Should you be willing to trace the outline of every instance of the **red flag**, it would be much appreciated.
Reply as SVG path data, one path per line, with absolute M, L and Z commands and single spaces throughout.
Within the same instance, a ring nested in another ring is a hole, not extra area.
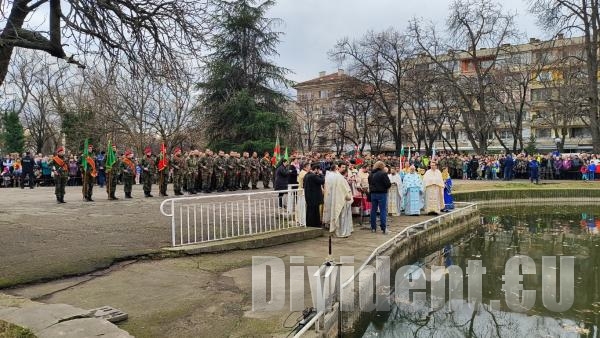
M 167 156 L 165 144 L 163 143 L 161 146 L 161 151 L 159 160 L 158 165 L 158 170 L 161 171 L 165 169 L 168 165 L 168 161 Z
M 273 154 L 273 156 L 271 160 L 272 161 L 272 165 L 275 166 L 278 161 L 280 160 L 281 156 L 281 151 L 280 146 L 279 137 L 277 136 L 276 142 Z

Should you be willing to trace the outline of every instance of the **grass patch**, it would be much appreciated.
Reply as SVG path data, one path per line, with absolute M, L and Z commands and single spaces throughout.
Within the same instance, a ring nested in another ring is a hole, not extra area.
M 36 338 L 36 336 L 29 330 L 13 324 L 0 320 L 0 338 Z

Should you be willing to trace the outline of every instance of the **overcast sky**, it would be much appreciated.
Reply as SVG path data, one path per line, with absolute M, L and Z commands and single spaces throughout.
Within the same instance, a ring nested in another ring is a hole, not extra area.
M 295 73 L 288 76 L 295 81 L 304 81 L 317 77 L 320 70 L 329 73 L 337 70 L 338 65 L 327 58 L 327 53 L 339 39 L 344 37 L 359 38 L 368 30 L 380 31 L 392 27 L 401 30 L 405 29 L 409 20 L 414 16 L 443 24 L 446 18 L 451 0 L 279 0 L 267 16 L 282 19 L 284 23 L 279 28 L 283 33 L 279 47 L 280 57 L 277 61 L 279 65 L 290 69 Z M 528 13 L 525 0 L 501 0 L 504 9 L 518 14 L 517 21 L 518 27 L 527 37 L 548 38 L 535 26 L 535 18 Z

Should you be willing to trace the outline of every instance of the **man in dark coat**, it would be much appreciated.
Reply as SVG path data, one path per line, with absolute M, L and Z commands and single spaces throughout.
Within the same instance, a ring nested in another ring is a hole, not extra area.
M 386 234 L 387 224 L 387 197 L 388 191 L 391 186 L 391 183 L 384 162 L 379 161 L 374 164 L 372 173 L 368 178 L 369 190 L 371 197 L 371 212 L 370 217 L 371 231 L 376 232 L 377 211 L 379 210 L 380 216 L 380 226 L 383 234 Z
M 288 165 L 288 160 L 282 159 L 279 163 L 276 169 L 275 174 L 274 190 L 278 191 L 283 190 L 288 190 L 288 178 L 289 174 Z M 278 195 L 279 208 L 283 208 L 283 204 L 282 197 L 287 193 L 281 192 Z
M 306 204 L 306 225 L 310 227 L 321 227 L 320 211 L 319 207 L 324 202 L 322 188 L 325 182 L 324 178 L 320 173 L 320 164 L 317 163 L 312 165 L 311 171 L 305 175 L 303 184 Z
M 34 189 L 34 160 L 30 157 L 30 152 L 26 152 L 26 154 L 22 159 L 21 163 L 22 163 L 21 186 L 22 189 L 24 189 L 24 185 L 26 177 L 28 178 L 28 184 L 30 189 Z

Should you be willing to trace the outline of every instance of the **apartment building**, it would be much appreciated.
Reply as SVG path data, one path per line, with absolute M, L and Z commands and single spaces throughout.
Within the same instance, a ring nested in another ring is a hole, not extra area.
M 485 68 L 494 63 L 493 77 L 498 80 L 515 74 L 521 83 L 514 83 L 512 93 L 508 92 L 504 93 L 504 102 L 489 110 L 493 114 L 494 132 L 489 134 L 488 150 L 492 152 L 502 152 L 506 149 L 502 144 L 512 150 L 516 118 L 522 118 L 522 134 L 524 148 L 532 141 L 536 149 L 543 152 L 555 150 L 559 146 L 566 152 L 578 152 L 592 149 L 591 131 L 586 125 L 586 103 L 584 90 L 586 73 L 584 60 L 583 37 L 566 38 L 559 34 L 555 39 L 547 41 L 532 38 L 528 43 L 517 45 L 504 44 L 500 50 L 482 48 L 476 52 L 478 58 L 474 61 L 471 53 L 462 53 L 452 58 L 458 63 L 454 70 L 465 77 L 474 76 L 475 71 L 474 62 L 481 62 L 481 67 Z M 442 133 L 435 143 L 437 149 L 448 149 L 448 140 L 458 145 L 458 150 L 468 152 L 473 150 L 464 130 L 459 123 L 455 129 L 445 125 L 442 129 Z M 519 105 L 522 100 L 521 115 L 515 114 L 515 108 L 511 110 L 511 105 Z
M 332 117 L 338 103 L 337 94 L 338 90 L 349 77 L 341 68 L 337 72 L 328 74 L 324 71 L 320 72 L 318 77 L 297 84 L 293 86 L 297 93 L 294 112 L 300 127 L 299 134 L 301 141 L 303 151 L 317 151 L 322 152 L 331 151 L 335 151 L 339 148 L 346 148 L 340 142 Z
M 450 53 L 437 58 L 458 76 L 468 77 L 475 76 L 475 62 L 479 62 L 482 68 L 493 67 L 492 75 L 493 81 L 503 81 L 510 77 L 513 87 L 505 88 L 504 97 L 488 110 L 493 127 L 489 133 L 487 148 L 488 152 L 503 152 L 507 149 L 512 149 L 515 133 L 519 130 L 524 148 L 533 141 L 537 150 L 544 152 L 555 150 L 559 144 L 564 152 L 578 152 L 592 149 L 591 133 L 585 122 L 586 104 L 584 87 L 586 78 L 582 37 L 566 38 L 559 34 L 554 40 L 542 41 L 533 38 L 527 43 L 516 45 L 504 44 L 498 49 L 478 49 L 475 60 L 470 52 Z M 340 115 L 331 113 L 339 109 L 340 99 L 338 92 L 341 85 L 354 79 L 341 70 L 331 74 L 320 72 L 318 77 L 295 85 L 297 96 L 294 110 L 300 126 L 303 150 L 326 151 L 347 151 L 353 148 L 353 144 L 339 136 L 339 125 L 352 122 L 340 120 Z M 435 149 L 455 150 L 472 153 L 473 149 L 462 123 L 464 116 L 459 116 L 460 122 L 451 124 L 445 120 L 439 134 L 434 136 Z M 413 67 L 432 70 L 439 66 L 423 55 L 408 61 Z M 418 144 L 416 132 L 405 123 L 403 129 L 403 143 L 412 144 L 415 148 Z M 394 143 L 389 139 L 379 142 L 378 151 L 394 151 Z M 407 106 L 399 110 L 405 121 L 416 118 Z M 516 119 L 520 119 L 520 127 L 516 128 Z M 421 140 L 422 151 L 427 140 Z M 366 152 L 370 150 L 370 144 L 365 147 Z

